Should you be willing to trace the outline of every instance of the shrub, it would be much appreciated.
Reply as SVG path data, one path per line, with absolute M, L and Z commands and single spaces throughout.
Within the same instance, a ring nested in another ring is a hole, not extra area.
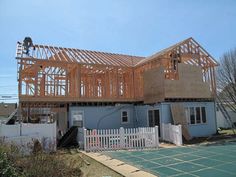
M 34 154 L 25 158 L 20 161 L 21 164 L 20 164 L 27 176 L 32 177 L 52 177 L 56 176 L 58 177 L 81 176 L 81 170 L 73 165 L 76 164 L 71 161 L 71 163 L 66 165 L 64 161 L 61 157 L 54 153 L 55 154 L 48 154 L 41 152 L 43 153 L 40 153 Z
M 53 176 L 62 177 L 70 177 L 77 176 L 77 177 L 82 175 L 80 168 L 75 165 L 74 161 L 65 161 L 61 156 L 56 153 L 45 153 L 39 148 L 34 148 L 31 155 L 25 156 L 23 155 L 17 146 L 6 144 L 1 141 L 0 144 L 0 177 L 55 177 Z
M 13 167 L 11 163 L 7 158 L 7 154 L 5 153 L 0 152 L 0 176 L 5 177 L 18 177 L 18 175 L 15 168 Z
M 5 145 L 7 144 L 2 144 L 2 142 L 1 141 L 0 150 L 0 176 L 3 177 L 16 177 L 23 176 L 23 174 L 14 166 L 13 161 L 13 157 L 15 154 L 17 148 L 13 146 Z

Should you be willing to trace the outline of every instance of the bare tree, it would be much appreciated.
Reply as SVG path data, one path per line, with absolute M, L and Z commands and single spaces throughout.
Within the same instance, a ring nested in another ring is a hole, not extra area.
M 232 111 L 236 112 L 236 48 L 233 50 L 231 50 L 223 55 L 220 59 L 220 65 L 218 68 L 217 73 L 217 77 L 218 95 L 228 106 Z

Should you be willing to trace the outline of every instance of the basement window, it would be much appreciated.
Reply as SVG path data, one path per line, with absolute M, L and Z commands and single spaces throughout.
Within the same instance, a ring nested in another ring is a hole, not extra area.
M 128 123 L 129 122 L 129 118 L 128 111 L 121 111 L 121 123 Z
M 185 110 L 185 114 L 187 118 L 188 123 L 192 125 L 198 124 L 202 124 L 206 123 L 206 108 L 204 107 L 186 107 Z

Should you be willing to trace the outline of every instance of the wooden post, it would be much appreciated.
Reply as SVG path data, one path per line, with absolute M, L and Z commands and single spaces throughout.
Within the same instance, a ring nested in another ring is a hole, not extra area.
M 215 98 L 217 94 L 216 91 L 216 78 L 214 77 L 216 77 L 215 73 L 215 69 L 213 66 L 213 70 L 212 77 L 214 87 L 213 85 L 213 92 Z
M 169 133 L 168 141 L 172 142 L 173 140 L 172 141 L 171 136 L 172 132 L 171 123 L 168 123 L 168 135 Z
M 78 65 L 77 68 L 78 79 L 78 83 L 76 85 L 76 94 L 77 92 L 76 96 L 80 98 L 81 96 L 81 65 Z
M 165 140 L 165 127 L 163 126 L 165 126 L 163 122 L 161 125 L 161 136 L 162 140 Z
M 155 134 L 155 147 L 158 148 L 159 146 L 159 139 L 158 130 L 158 126 L 156 126 L 154 127 L 155 131 L 154 130 Z
M 125 146 L 125 134 L 124 129 L 122 126 L 120 129 L 120 146 L 122 150 Z
M 177 145 L 182 146 L 183 145 L 182 134 L 182 125 L 178 125 L 178 130 L 179 128 L 178 133 L 179 131 L 178 138 L 178 142 L 179 144 Z
M 43 71 L 43 73 L 40 84 L 40 96 L 45 96 L 45 74 Z M 58 93 L 58 89 L 57 87 L 57 91 Z
M 20 60 L 20 64 L 18 72 L 18 96 L 20 99 L 20 97 L 22 93 L 22 60 Z
M 87 130 L 83 127 L 84 139 L 84 150 L 87 151 L 87 135 L 86 137 L 87 133 L 86 135 Z
M 70 95 L 68 93 L 68 79 L 69 75 L 68 77 L 69 72 L 68 69 L 68 65 L 67 68 L 65 70 L 66 77 L 65 88 L 65 96 L 66 96 Z
M 35 64 L 35 76 L 34 89 L 35 93 L 34 94 L 36 98 L 38 95 L 38 66 L 39 68 L 38 64 Z

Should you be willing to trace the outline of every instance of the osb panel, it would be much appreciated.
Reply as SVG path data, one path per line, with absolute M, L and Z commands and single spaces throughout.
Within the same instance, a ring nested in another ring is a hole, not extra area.
M 191 136 L 188 130 L 188 126 L 187 119 L 185 113 L 184 107 L 182 103 L 172 103 L 171 106 L 171 111 L 173 120 L 175 125 L 181 124 L 182 126 L 182 133 L 186 140 L 190 140 L 191 138 Z
M 162 67 L 157 68 L 145 71 L 144 74 L 144 102 L 147 103 L 151 103 L 160 101 L 164 100 L 164 68 Z
M 202 79 L 202 75 L 201 68 L 196 66 L 193 66 L 185 64 L 179 64 L 178 66 L 179 76 L 179 80 L 165 80 L 164 91 L 165 89 L 165 98 L 211 98 L 211 94 L 210 89 L 208 83 L 204 83 Z
M 200 67 L 184 64 L 180 63 L 182 64 L 178 64 L 179 80 L 168 80 L 164 78 L 164 69 L 162 68 L 161 67 L 146 71 L 144 74 L 144 102 L 147 103 L 154 103 L 162 101 L 166 98 L 192 98 L 190 99 L 199 98 L 210 98 L 212 97 L 208 83 L 204 83 L 202 79 L 202 72 Z

